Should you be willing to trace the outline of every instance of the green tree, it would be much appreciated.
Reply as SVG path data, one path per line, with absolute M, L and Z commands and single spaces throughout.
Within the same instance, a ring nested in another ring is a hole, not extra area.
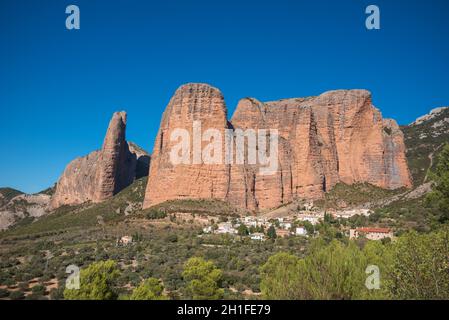
M 182 274 L 183 278 L 188 282 L 187 285 L 186 290 L 188 294 L 192 299 L 199 300 L 203 299 L 214 300 L 221 299 L 225 291 L 219 287 L 222 277 L 222 271 L 215 266 L 211 261 L 207 261 L 199 257 L 193 257 L 186 262 Z
M 385 291 L 377 290 L 368 290 L 365 286 L 367 275 L 365 271 L 367 267 L 374 259 L 370 259 L 352 242 L 346 245 L 334 240 L 328 244 L 324 241 L 320 240 L 313 243 L 309 255 L 302 259 L 291 254 L 281 253 L 272 256 L 260 270 L 261 276 L 261 290 L 264 298 L 271 299 L 360 299 L 383 298 Z
M 86 268 L 81 270 L 80 275 L 80 289 L 64 289 L 64 298 L 70 300 L 112 300 L 117 298 L 117 294 L 115 290 L 116 282 L 120 274 L 115 261 L 110 260 L 93 263 Z
M 134 289 L 132 295 L 130 296 L 130 300 L 166 300 L 167 298 L 163 293 L 164 287 L 158 279 L 154 278 L 149 278 L 142 282 L 138 287 Z
M 267 236 L 271 239 L 276 239 L 277 236 L 275 228 L 272 224 L 267 230 Z
M 431 173 L 430 175 L 433 181 L 433 189 L 431 193 L 430 192 L 426 198 L 427 204 L 440 210 L 441 214 L 440 221 L 444 222 L 449 220 L 449 143 L 446 143 L 438 157 L 438 160 L 435 172 Z
M 303 225 L 309 235 L 313 235 L 315 230 L 315 229 L 312 223 L 308 221 L 303 221 Z
M 282 252 L 271 256 L 268 260 L 260 269 L 261 279 L 260 288 L 264 299 L 300 299 L 299 291 L 301 288 L 302 283 L 299 270 L 300 269 L 301 259 L 293 255 Z
M 40 295 L 44 295 L 46 291 L 46 289 L 42 284 L 38 284 L 38 285 L 33 286 L 31 290 L 34 294 Z
M 414 231 L 403 235 L 397 240 L 393 247 L 393 258 L 390 275 L 389 286 L 391 292 L 394 297 L 398 299 L 449 299 L 449 228 L 444 229 L 430 234 L 418 234 Z
M 247 227 L 243 224 L 244 223 L 240 224 L 237 231 L 238 231 L 238 235 L 243 236 L 247 236 L 249 233 L 249 231 Z

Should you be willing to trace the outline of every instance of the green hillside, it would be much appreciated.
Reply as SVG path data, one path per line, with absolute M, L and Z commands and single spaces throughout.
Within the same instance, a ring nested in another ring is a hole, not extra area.
M 413 124 L 401 127 L 404 134 L 405 142 L 407 149 L 407 158 L 409 167 L 413 178 L 414 184 L 416 186 L 424 182 L 428 170 L 435 162 L 431 159 L 436 159 L 438 152 L 443 144 L 449 141 L 449 108 L 444 109 L 444 110 L 428 120 L 416 125 Z

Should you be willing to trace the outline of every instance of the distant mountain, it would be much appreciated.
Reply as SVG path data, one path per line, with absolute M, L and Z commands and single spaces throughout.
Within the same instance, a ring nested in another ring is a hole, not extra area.
M 435 164 L 435 158 L 443 144 L 449 141 L 449 107 L 442 107 L 434 109 L 428 114 L 420 117 L 412 123 L 406 126 L 401 127 L 404 134 L 404 140 L 407 150 L 406 154 L 409 167 L 413 178 L 414 186 L 417 186 L 426 181 L 429 168 Z
M 13 198 L 19 195 L 20 195 L 24 193 L 20 191 L 12 188 L 4 187 L 6 188 L 0 188 L 0 207 L 5 205 L 6 204 Z
M 50 192 L 51 188 L 45 190 L 40 193 L 34 194 L 26 194 L 20 191 L 10 188 L 0 188 L 0 230 L 6 229 L 19 222 L 28 221 L 32 221 L 36 218 L 43 216 L 47 213 L 46 209 L 51 198 Z

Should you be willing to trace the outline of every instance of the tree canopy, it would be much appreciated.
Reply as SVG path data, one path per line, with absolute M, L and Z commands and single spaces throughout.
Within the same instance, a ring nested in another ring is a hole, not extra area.
M 388 243 L 368 241 L 361 250 L 352 240 L 347 244 L 334 240 L 328 244 L 321 240 L 315 242 L 306 257 L 301 258 L 289 253 L 279 253 L 271 256 L 265 264 L 260 268 L 261 280 L 260 287 L 264 298 L 271 299 L 449 299 L 449 228 L 445 227 L 439 231 L 428 234 L 419 234 L 415 232 L 410 232 L 399 237 L 396 241 Z M 368 288 L 367 281 L 378 272 L 379 287 Z
M 132 295 L 130 296 L 130 300 L 166 300 L 167 298 L 163 293 L 164 287 L 158 279 L 154 278 L 149 278 L 144 281 L 136 288 L 133 291 Z
M 182 274 L 183 278 L 187 281 L 187 285 L 186 290 L 188 294 L 192 299 L 199 300 L 205 299 L 214 300 L 223 298 L 224 290 L 219 287 L 222 276 L 222 271 L 215 266 L 213 262 L 204 260 L 203 258 L 197 257 L 192 257 L 185 264 L 183 273 Z
M 431 193 L 429 193 L 426 199 L 428 205 L 435 207 L 439 209 L 441 213 L 440 221 L 442 222 L 449 221 L 449 143 L 446 143 L 443 148 L 439 155 L 436 167 L 434 171 L 430 175 L 433 181 L 433 189 Z
M 120 273 L 114 260 L 110 260 L 93 263 L 86 268 L 80 271 L 80 285 L 79 289 L 64 289 L 64 298 L 70 300 L 109 300 L 116 299 L 118 295 L 115 290 L 116 281 Z

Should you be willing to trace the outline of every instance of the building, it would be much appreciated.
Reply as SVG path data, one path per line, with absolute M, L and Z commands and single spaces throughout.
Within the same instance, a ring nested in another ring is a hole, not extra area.
M 125 245 L 132 244 L 133 240 L 132 236 L 122 236 L 118 242 L 120 244 Z
M 212 226 L 206 226 L 208 227 L 204 227 L 203 230 L 204 233 L 211 233 L 212 231 Z
M 262 226 L 266 225 L 267 220 L 264 218 L 258 218 L 250 216 L 246 216 L 243 220 L 243 223 L 248 227 L 255 227 Z
M 276 228 L 275 230 L 276 232 L 277 237 L 285 237 L 289 235 L 290 235 L 290 231 L 283 229 Z
M 250 235 L 250 238 L 253 240 L 261 241 L 265 241 L 265 235 L 262 233 L 254 233 Z
M 231 223 L 227 222 L 223 222 L 225 223 L 219 223 L 218 225 L 218 229 L 214 231 L 216 232 L 214 233 L 221 234 L 237 234 L 237 230 L 233 227 Z
M 309 202 L 308 202 L 304 204 L 304 209 L 308 211 L 312 210 L 313 208 L 313 201 Z
M 289 222 L 282 222 L 284 223 L 280 223 L 280 227 L 286 230 L 290 230 L 292 226 L 293 225 Z
M 393 238 L 393 232 L 388 228 L 363 227 L 363 228 L 350 229 L 350 239 L 355 239 L 359 237 L 360 236 L 365 236 L 367 239 L 372 240 L 380 240 L 386 238 Z
M 354 210 L 350 210 L 338 211 L 332 214 L 334 218 L 343 218 L 347 219 L 352 217 L 356 215 L 365 216 L 369 216 L 370 214 L 370 210 L 368 209 L 352 209 Z
M 303 227 L 296 227 L 295 232 L 296 235 L 304 236 L 307 235 L 307 232 L 305 228 Z
M 319 220 L 323 217 L 316 215 L 299 215 L 298 218 L 299 221 L 307 221 L 311 223 L 313 225 L 315 225 L 319 223 Z

